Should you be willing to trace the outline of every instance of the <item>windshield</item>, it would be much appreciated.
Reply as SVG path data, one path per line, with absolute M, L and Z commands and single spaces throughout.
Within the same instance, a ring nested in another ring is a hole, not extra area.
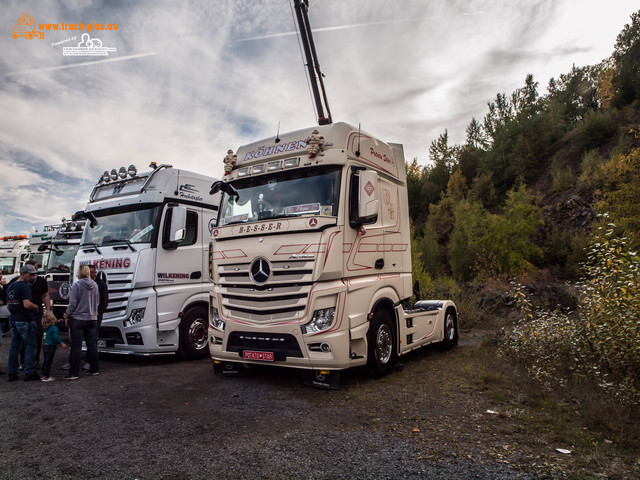
M 155 218 L 158 207 L 152 207 L 143 209 L 110 214 L 98 216 L 100 212 L 95 212 L 97 223 L 93 228 L 88 223 L 84 230 L 83 237 L 81 244 L 92 244 L 100 246 L 115 243 L 150 243 L 153 235 Z
M 14 273 L 16 257 L 0 257 L 0 267 L 3 274 L 10 274 Z
M 236 197 L 224 196 L 221 212 L 220 225 L 227 225 L 233 223 L 246 222 L 294 216 L 336 216 L 338 211 L 341 171 L 340 167 L 331 166 L 280 172 L 274 174 L 236 180 L 233 185 L 240 195 Z
M 47 268 L 47 272 L 69 272 L 71 269 L 71 265 L 78 249 L 78 244 L 71 244 L 69 245 L 52 245 Z

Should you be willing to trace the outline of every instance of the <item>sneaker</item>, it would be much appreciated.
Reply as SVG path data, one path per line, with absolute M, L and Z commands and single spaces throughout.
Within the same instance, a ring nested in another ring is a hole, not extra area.
M 78 378 L 80 377 L 76 376 L 70 374 L 68 374 L 63 377 L 63 380 L 75 380 L 80 379 Z
M 82 367 L 83 370 L 90 370 L 90 364 L 86 362 L 85 362 Z
M 64 364 L 61 368 L 64 370 L 70 370 L 71 366 L 72 365 L 68 362 Z
M 8 377 L 8 381 L 11 382 L 17 381 L 19 378 L 20 377 L 16 374 L 9 374 Z
M 42 382 L 50 382 L 55 380 L 55 378 L 50 376 L 48 377 L 42 376 L 41 379 Z
M 30 374 L 26 374 L 24 378 L 25 381 L 31 381 L 40 380 L 41 378 L 41 376 L 35 372 L 34 372 Z
M 87 375 L 94 376 L 98 376 L 100 374 L 99 370 L 98 372 L 86 372 Z

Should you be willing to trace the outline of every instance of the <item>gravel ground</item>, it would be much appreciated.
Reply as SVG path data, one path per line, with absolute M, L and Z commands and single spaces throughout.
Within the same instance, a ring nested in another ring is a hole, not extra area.
M 432 349 L 412 354 L 404 369 L 379 380 L 367 379 L 357 372 L 345 373 L 340 391 L 319 390 L 303 386 L 299 376 L 287 369 L 258 369 L 251 377 L 231 378 L 213 376 L 210 360 L 182 362 L 170 357 L 142 358 L 101 355 L 101 374 L 95 377 L 85 376 L 71 382 L 62 380 L 66 351 L 58 350 L 53 369 L 53 383 L 16 381 L 8 384 L 6 375 L 0 376 L 0 446 L 0 478 L 205 479 L 300 479 L 466 479 L 557 478 L 559 474 L 541 472 L 530 456 L 516 452 L 507 460 L 490 452 L 505 440 L 496 438 L 490 423 L 482 423 L 477 412 L 485 408 L 473 391 L 450 381 L 452 387 L 442 390 L 448 378 L 437 375 L 437 366 L 452 363 L 466 347 L 464 341 L 459 348 L 448 353 Z M 441 383 L 422 390 L 419 396 L 401 386 L 420 367 L 432 369 L 435 376 L 424 381 Z M 10 338 L 5 337 L 0 352 L 0 368 L 5 371 Z M 419 425 L 421 433 L 411 433 L 411 425 Z

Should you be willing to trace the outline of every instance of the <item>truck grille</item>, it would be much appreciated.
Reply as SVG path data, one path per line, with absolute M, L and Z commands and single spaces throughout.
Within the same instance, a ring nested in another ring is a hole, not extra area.
M 109 301 L 107 309 L 104 315 L 105 319 L 124 317 L 126 313 L 128 300 L 133 290 L 132 284 L 133 278 L 133 272 L 129 273 L 109 273 L 108 280 Z
M 241 263 L 226 265 L 218 265 L 219 284 L 222 292 L 222 304 L 228 314 L 235 318 L 249 320 L 261 323 L 267 323 L 286 319 L 299 318 L 304 315 L 310 290 L 312 285 L 313 265 L 313 260 L 296 260 L 271 262 L 271 275 L 268 281 L 261 285 L 257 285 L 250 279 L 250 269 L 251 263 Z

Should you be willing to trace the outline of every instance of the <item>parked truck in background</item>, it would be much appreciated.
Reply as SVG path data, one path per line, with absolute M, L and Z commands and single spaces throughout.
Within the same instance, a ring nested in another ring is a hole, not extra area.
M 7 283 L 13 278 L 19 275 L 20 268 L 29 257 L 30 251 L 28 237 L 27 235 L 13 235 L 9 236 L 4 236 L 0 237 L 0 268 Z
M 45 227 L 43 234 L 51 234 L 47 240 L 41 243 L 37 248 L 38 252 L 47 253 L 47 263 L 39 268 L 44 272 L 48 284 L 53 313 L 58 319 L 62 319 L 67 308 L 70 294 L 70 286 L 73 281 L 69 276 L 74 267 L 74 260 L 79 247 L 86 220 L 73 221 L 62 218 L 62 224 Z
M 106 278 L 109 290 L 109 304 L 99 331 L 98 346 L 100 352 L 141 355 L 178 353 L 184 358 L 199 358 L 208 355 L 207 340 L 209 291 L 212 286 L 207 273 L 208 269 L 210 232 L 215 226 L 220 196 L 210 196 L 209 191 L 213 178 L 163 165 L 152 163 L 148 172 L 139 173 L 134 166 L 104 173 L 94 188 L 84 211 L 75 213 L 74 219 L 84 218 L 87 222 L 76 258 L 75 269 L 84 264 L 93 264 Z
M 34 259 L 38 262 L 38 266 L 41 272 L 44 273 L 47 266 L 50 252 L 50 248 L 42 247 L 50 242 L 60 227 L 59 223 L 54 225 L 45 225 L 42 232 L 34 231 L 29 235 L 28 239 L 30 254 L 30 259 Z

